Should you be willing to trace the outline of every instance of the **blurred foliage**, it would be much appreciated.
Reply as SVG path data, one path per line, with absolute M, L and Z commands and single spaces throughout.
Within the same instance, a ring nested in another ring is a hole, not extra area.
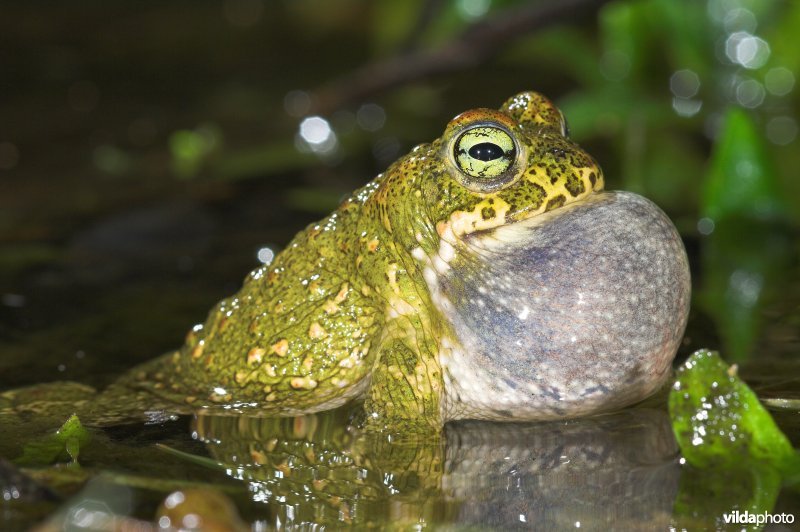
M 721 131 L 714 145 L 707 173 L 698 229 L 706 235 L 702 255 L 703 284 L 697 301 L 716 321 L 729 361 L 745 361 L 753 352 L 763 324 L 763 308 L 767 299 L 777 297 L 791 271 L 793 250 L 791 230 L 785 224 L 789 211 L 763 137 L 758 132 L 753 119 L 740 108 L 732 107 L 726 114 Z
M 695 305 L 714 318 L 726 359 L 733 362 L 744 362 L 757 352 L 757 347 L 767 318 L 764 314 L 764 308 L 770 303 L 787 297 L 785 291 L 787 280 L 796 269 L 795 230 L 778 223 L 748 218 L 744 216 L 733 216 L 718 220 L 704 219 L 702 223 L 713 225 L 713 232 L 704 238 L 701 253 L 701 269 L 700 282 L 696 284 Z M 757 353 L 767 356 L 771 353 Z
M 787 213 L 784 197 L 780 192 L 772 162 L 767 155 L 764 140 L 758 132 L 752 119 L 740 108 L 731 108 L 725 116 L 722 129 L 715 143 L 709 169 L 706 177 L 702 214 L 712 220 L 719 220 L 729 217 L 743 217 L 759 220 L 779 219 L 785 217 Z

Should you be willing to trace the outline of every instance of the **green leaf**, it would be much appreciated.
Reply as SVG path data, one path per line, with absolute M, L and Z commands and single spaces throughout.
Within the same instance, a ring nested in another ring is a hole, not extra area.
M 741 108 L 733 107 L 726 113 L 722 130 L 713 151 L 710 169 L 706 180 L 702 210 L 704 216 L 716 221 L 727 216 L 737 216 L 765 220 L 785 218 L 787 210 L 778 183 L 777 176 L 766 150 L 764 140 L 750 116 Z
M 723 468 L 742 469 L 767 466 L 779 471 L 786 477 L 800 473 L 800 457 L 753 392 L 736 374 L 736 366 L 728 367 L 715 351 L 701 350 L 691 355 L 678 371 L 676 381 L 669 397 L 669 408 L 674 432 L 683 455 L 690 465 L 700 468 Z
M 24 446 L 22 455 L 15 461 L 18 465 L 27 466 L 43 466 L 52 464 L 56 462 L 70 460 L 72 464 L 77 465 L 81 448 L 86 446 L 90 440 L 90 434 L 82 425 L 77 415 L 73 414 L 55 433 L 30 442 Z

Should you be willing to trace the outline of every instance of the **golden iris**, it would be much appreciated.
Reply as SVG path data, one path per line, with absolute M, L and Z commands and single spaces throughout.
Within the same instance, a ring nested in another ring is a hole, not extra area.
M 500 176 L 513 165 L 516 155 L 516 148 L 512 137 L 503 129 L 489 125 L 475 127 L 463 132 L 454 144 L 454 157 L 459 169 L 466 174 L 475 178 L 494 178 Z

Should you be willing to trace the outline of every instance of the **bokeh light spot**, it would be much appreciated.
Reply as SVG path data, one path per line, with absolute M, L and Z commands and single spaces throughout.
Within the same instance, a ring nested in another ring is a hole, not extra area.
M 672 102 L 672 106 L 677 115 L 684 117 L 690 117 L 695 115 L 702 109 L 702 101 L 694 99 L 690 99 L 675 97 Z
M 765 90 L 763 85 L 759 82 L 753 79 L 744 80 L 736 86 L 735 95 L 737 102 L 744 107 L 751 108 L 757 107 L 763 103 L 765 96 Z
M 335 150 L 337 143 L 337 138 L 328 121 L 321 117 L 317 116 L 312 116 L 304 119 L 301 123 L 299 129 L 299 136 L 313 152 L 321 154 L 328 154 Z
M 766 133 L 769 140 L 774 143 L 780 145 L 786 145 L 794 141 L 798 133 L 798 124 L 794 118 L 787 116 L 779 116 L 769 120 L 766 127 Z
M 308 143 L 317 145 L 322 144 L 329 140 L 333 133 L 333 132 L 328 122 L 324 119 L 317 116 L 304 119 L 300 126 L 300 135 Z
M 705 217 L 698 220 L 697 225 L 697 229 L 700 234 L 705 235 L 709 235 L 714 231 L 715 227 L 715 223 L 713 219 Z
M 275 253 L 271 248 L 267 247 L 263 247 L 258 250 L 257 255 L 257 259 L 263 264 L 267 265 L 271 264 L 272 260 L 274 259 Z
M 795 78 L 793 72 L 784 67 L 776 67 L 768 70 L 765 76 L 764 80 L 766 88 L 770 93 L 779 96 L 784 96 L 791 92 L 795 84 Z
M 731 61 L 749 69 L 758 69 L 766 63 L 770 54 L 770 48 L 767 42 L 759 37 L 746 32 L 741 31 L 732 33 L 726 41 L 725 47 L 726 55 Z
M 467 19 L 475 19 L 484 16 L 488 11 L 491 5 L 491 0 L 458 0 L 457 5 L 457 9 L 461 16 Z
M 356 119 L 359 126 L 366 131 L 375 132 L 382 128 L 385 123 L 386 118 L 386 114 L 383 108 L 378 105 L 369 103 L 371 104 L 363 104 L 356 113 Z
M 309 94 L 305 91 L 299 90 L 292 90 L 285 95 L 284 100 L 284 109 L 290 116 L 299 117 L 306 115 L 310 109 L 311 101 Z
M 741 31 L 751 33 L 755 31 L 757 27 L 757 20 L 753 12 L 745 8 L 737 8 L 731 9 L 725 13 L 723 20 L 723 26 L 727 32 L 732 32 Z
M 700 78 L 694 71 L 687 69 L 683 69 L 674 72 L 670 78 L 670 89 L 675 96 L 682 98 L 692 98 L 698 93 L 700 86 Z

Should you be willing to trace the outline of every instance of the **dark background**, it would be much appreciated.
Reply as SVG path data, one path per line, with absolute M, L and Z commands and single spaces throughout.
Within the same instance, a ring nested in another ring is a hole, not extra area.
M 520 90 L 536 89 L 554 99 L 566 113 L 573 136 L 604 166 L 608 189 L 631 189 L 653 199 L 672 217 L 687 242 L 693 266 L 695 301 L 683 355 L 700 346 L 719 348 L 728 360 L 743 362 L 764 393 L 794 394 L 797 387 L 798 308 L 797 227 L 800 212 L 797 127 L 800 3 L 727 0 L 676 0 L 533 2 L 487 0 L 425 1 L 227 0 L 223 2 L 88 2 L 77 6 L 6 1 L 0 12 L 0 389 L 67 378 L 101 386 L 132 365 L 179 345 L 186 330 L 218 299 L 236 290 L 245 274 L 258 264 L 259 250 L 278 251 L 296 231 L 330 211 L 345 194 L 364 183 L 417 143 L 436 138 L 452 115 L 475 106 L 495 107 Z M 302 139 L 300 124 L 317 115 L 335 136 L 317 146 Z

